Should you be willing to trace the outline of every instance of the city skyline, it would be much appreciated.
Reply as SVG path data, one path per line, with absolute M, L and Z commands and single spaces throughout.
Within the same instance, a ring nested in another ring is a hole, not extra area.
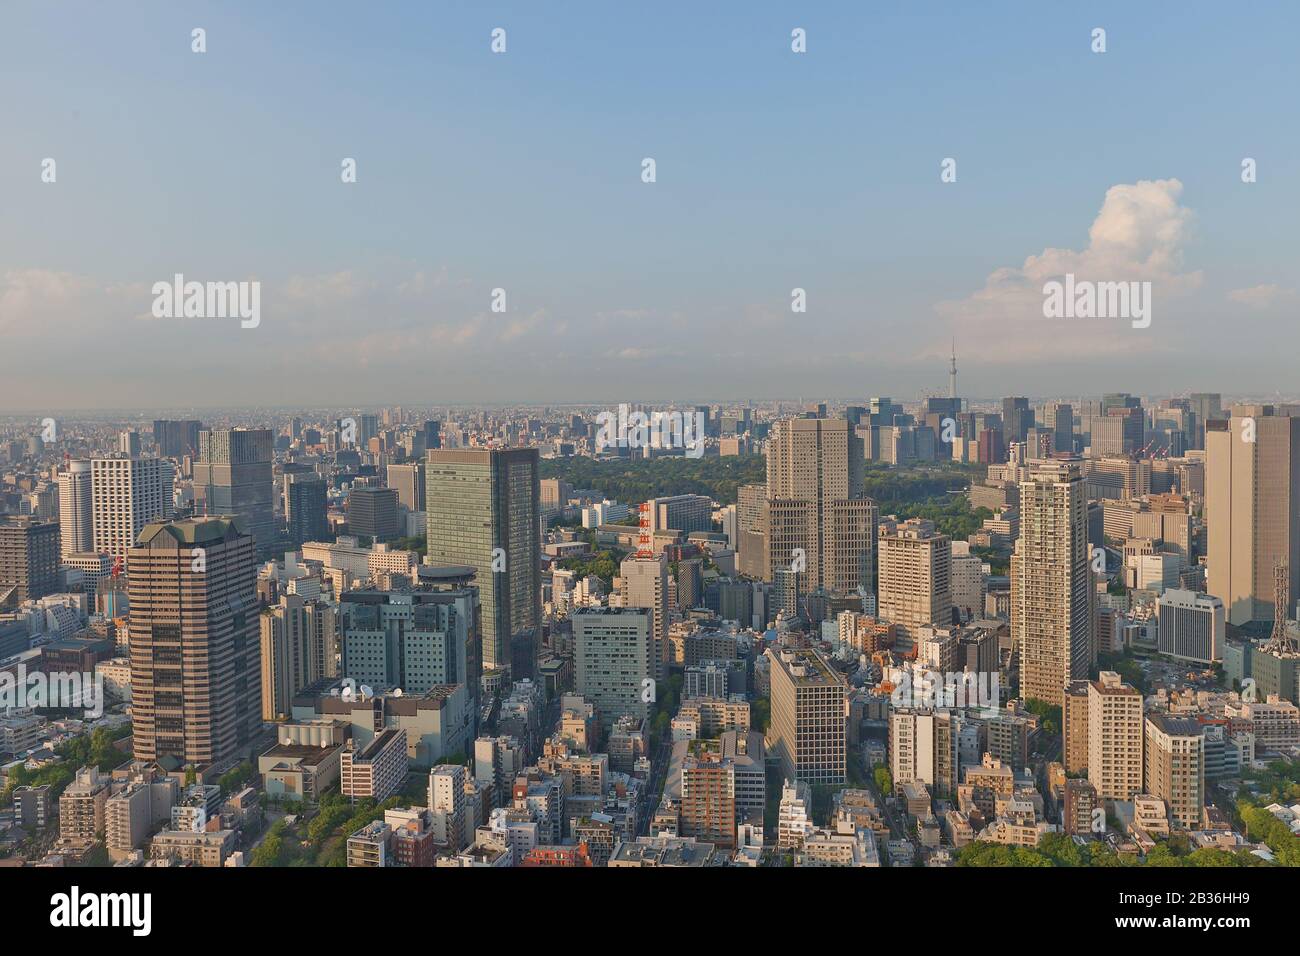
M 737 894 L 726 915 L 809 932 L 806 907 L 780 915 L 741 873 L 898 891 L 865 924 L 874 943 L 930 907 L 1044 940 L 1101 930 L 1290 928 L 1286 869 L 1300 867 L 1300 376 L 1300 267 L 1293 220 L 1300 205 L 1300 5 L 969 2 L 614 4 L 593 0 L 353 4 L 70 0 L 0 8 L 0 865 L 13 928 L 92 928 L 178 940 L 193 934 L 203 868 L 222 884 L 231 927 L 270 912 L 314 920 L 347 869 L 399 869 L 344 915 L 347 927 L 415 925 L 461 869 L 671 869 Z M 685 910 L 655 901 L 650 934 L 636 933 L 625 894 L 597 893 L 565 906 L 521 871 L 528 888 L 470 906 L 471 921 L 505 903 L 514 935 L 612 917 L 611 943 L 664 937 Z

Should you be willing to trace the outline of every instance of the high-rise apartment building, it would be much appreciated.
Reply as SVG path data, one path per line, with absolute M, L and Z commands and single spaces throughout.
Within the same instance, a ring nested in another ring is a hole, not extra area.
M 951 712 L 911 708 L 900 708 L 890 711 L 888 734 L 888 747 L 892 780 L 896 789 L 907 783 L 918 782 L 924 784 L 937 796 L 954 797 L 960 779 L 959 746 L 963 718 Z
M 1144 772 L 1144 791 L 1164 801 L 1171 821 L 1187 829 L 1200 829 L 1204 817 L 1205 797 L 1205 765 L 1202 726 L 1197 720 L 1156 713 L 1147 717 L 1145 723 Z
M 1072 681 L 1066 689 L 1062 711 L 1063 740 L 1062 762 L 1067 773 L 1085 773 L 1088 766 L 1089 738 L 1088 718 L 1089 712 L 1089 681 L 1081 679 Z
M 61 541 L 61 553 L 65 555 L 91 552 L 94 546 L 92 466 L 90 460 L 72 460 L 58 477 Z
M 11 603 L 16 604 L 53 593 L 59 588 L 60 525 L 51 521 L 44 521 L 28 516 L 0 516 L 0 604 Z
M 1300 406 L 1234 405 L 1230 418 L 1209 421 L 1206 434 L 1205 514 L 1208 532 L 1207 553 L 1208 591 L 1223 601 L 1228 625 L 1241 626 L 1254 621 L 1273 621 L 1274 569 L 1280 562 L 1288 566 L 1290 596 L 1300 595 Z
M 1138 690 L 1124 683 L 1116 672 L 1102 671 L 1098 680 L 1089 683 L 1088 732 L 1089 738 L 1088 777 L 1102 800 L 1127 801 L 1143 790 L 1143 697 Z
M 337 675 L 338 634 L 337 612 L 330 604 L 304 598 L 294 594 L 285 594 L 277 605 L 264 609 L 260 616 L 260 663 L 262 705 L 261 714 L 263 720 L 272 721 L 290 716 L 293 696 L 311 683 Z
M 932 522 L 921 519 L 911 519 L 890 529 L 882 526 L 878 541 L 879 581 L 878 586 L 878 616 L 897 625 L 896 637 L 904 651 L 911 647 L 919 628 L 931 624 L 945 628 L 951 624 L 951 538 L 936 532 Z
M 771 725 L 768 734 L 769 749 L 779 760 L 783 778 L 803 780 L 810 784 L 844 784 L 846 771 L 847 681 L 816 649 L 772 647 L 765 652 L 770 664 Z
M 199 432 L 199 456 L 194 465 L 194 493 L 196 514 L 212 516 L 241 516 L 245 523 L 245 529 L 254 539 L 257 548 L 264 553 L 274 547 L 278 538 L 274 512 L 273 455 L 273 435 L 269 429 L 218 429 Z
M 536 664 L 536 644 L 541 621 L 539 456 L 536 449 L 437 449 L 429 452 L 426 464 L 427 558 L 433 564 L 469 565 L 475 569 L 482 610 L 482 665 L 485 670 L 509 670 L 516 679 L 531 675 Z
M 1091 658 L 1092 603 L 1094 596 L 1087 531 L 1087 499 L 1077 460 L 1032 461 L 1028 479 L 1020 483 L 1020 531 L 1010 563 L 1012 638 L 1019 652 L 1021 697 L 1062 707 L 1066 688 L 1072 680 L 1086 678 Z
M 74 780 L 63 791 L 59 799 L 59 838 L 61 843 L 80 849 L 88 848 L 104 835 L 106 827 L 106 807 L 110 791 L 110 779 L 102 775 L 94 765 L 78 769 Z
M 92 460 L 92 507 L 93 551 L 112 555 L 115 560 L 124 561 L 143 528 L 150 523 L 169 518 L 172 512 L 173 468 L 166 460 L 154 458 L 109 458 Z
M 254 539 L 239 529 L 233 519 L 210 518 L 147 525 L 128 558 L 130 612 L 133 743 L 135 758 L 152 762 L 169 756 L 187 764 L 204 765 L 236 757 L 255 741 L 261 726 L 261 701 Z

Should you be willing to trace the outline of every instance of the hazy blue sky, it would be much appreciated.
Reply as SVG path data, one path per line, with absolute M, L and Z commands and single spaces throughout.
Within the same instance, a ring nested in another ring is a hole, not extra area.
M 912 396 L 946 384 L 944 356 L 956 336 L 963 395 L 1292 390 L 1300 324 L 1300 162 L 1298 4 L 1192 3 L 591 3 L 8 3 L 0 8 L 0 410 L 132 405 L 707 399 L 750 396 Z M 1068 271 L 1101 280 L 1152 280 L 1153 324 L 1139 331 L 1123 320 L 1044 320 L 1043 279 Z M 180 271 L 190 280 L 262 282 L 261 326 L 242 330 L 235 319 L 153 319 L 151 285 Z M 793 287 L 807 289 L 808 313 L 790 313 Z M 340 182 L 342 158 L 357 159 L 358 183 Z M 1258 161 L 1258 183 L 1241 183 L 1242 158 Z M 807 54 L 790 52 L 792 28 L 807 30 Z M 957 183 L 939 182 L 943 158 L 957 159 Z M 507 314 L 488 311 L 494 287 L 506 289 Z M 191 53 L 192 28 L 207 29 L 207 53 Z M 492 28 L 507 30 L 507 53 L 490 52 Z M 1090 51 L 1092 28 L 1106 28 L 1107 53 Z M 657 183 L 641 182 L 642 158 L 657 160 Z M 57 160 L 57 183 L 41 182 L 41 161 Z

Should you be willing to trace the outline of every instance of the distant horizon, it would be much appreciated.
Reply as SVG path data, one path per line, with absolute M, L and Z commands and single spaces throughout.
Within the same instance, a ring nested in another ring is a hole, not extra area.
M 408 401 L 366 402 L 344 402 L 272 405 L 266 404 L 165 407 L 158 406 L 81 408 L 43 405 L 39 408 L 0 409 L 0 422 L 17 419 L 43 411 L 109 417 L 117 415 L 136 415 L 147 421 L 151 416 L 198 414 L 206 412 L 246 413 L 265 412 L 280 413 L 351 410 L 365 412 L 401 408 L 405 411 L 430 408 L 471 411 L 492 409 L 549 407 L 554 408 L 617 408 L 620 404 L 678 408 L 699 404 L 720 405 L 772 404 L 809 405 L 825 402 L 833 406 L 866 402 L 875 397 L 886 397 L 902 405 L 923 403 L 929 396 L 911 397 L 898 392 L 891 394 L 874 393 L 851 397 L 839 396 L 802 398 L 797 396 L 775 397 L 622 398 L 610 400 L 536 400 L 473 402 Z M 1171 393 L 1141 393 L 1128 389 L 1118 388 L 1085 395 L 1029 395 L 1014 390 L 1006 395 L 985 397 L 957 396 L 967 405 L 995 405 L 1008 397 L 1024 397 L 1032 404 L 1096 400 L 1111 392 L 1126 393 L 1143 400 L 1144 404 L 1189 396 L 1194 393 L 1218 394 L 1224 407 L 1236 404 L 1300 404 L 1300 392 L 1293 395 L 1232 394 L 1209 388 L 1186 389 Z

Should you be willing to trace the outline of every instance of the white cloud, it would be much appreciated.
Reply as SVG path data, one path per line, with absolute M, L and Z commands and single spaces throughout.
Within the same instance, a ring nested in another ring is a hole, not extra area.
M 1176 321 L 1170 302 L 1201 285 L 1201 272 L 1180 272 L 1193 211 L 1178 203 L 1183 187 L 1177 178 L 1115 185 L 1108 189 L 1098 214 L 1090 225 L 1088 246 L 1080 250 L 1050 247 L 1026 258 L 1021 266 L 1000 267 L 989 275 L 983 288 L 959 300 L 938 303 L 935 310 L 951 324 L 940 343 L 936 342 L 924 357 L 930 358 L 947 354 L 949 336 L 956 335 L 962 353 L 978 360 L 1031 361 L 1040 359 L 1101 357 L 1156 349 L 1165 342 L 1159 334 L 1162 324 Z M 1151 281 L 1153 329 L 1137 330 L 1126 319 L 1047 319 L 1043 317 L 1043 285 L 1068 273 L 1087 281 Z
M 1296 299 L 1296 290 L 1283 288 L 1277 284 L 1263 284 L 1252 287 L 1232 290 L 1226 294 L 1229 300 L 1254 309 L 1264 310 Z

